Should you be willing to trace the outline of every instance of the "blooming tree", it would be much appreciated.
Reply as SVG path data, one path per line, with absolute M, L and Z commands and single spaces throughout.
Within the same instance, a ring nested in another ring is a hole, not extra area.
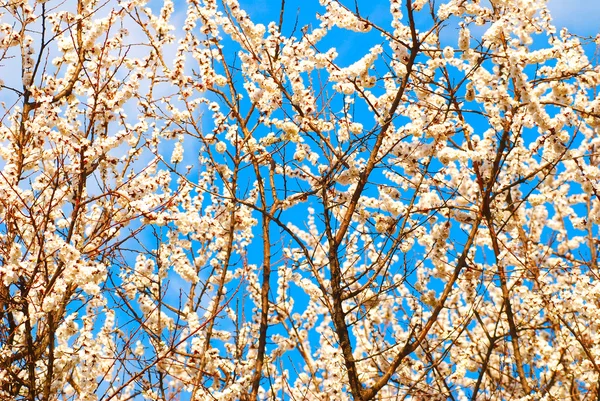
M 469 400 L 580 400 L 600 397 L 600 281 L 598 263 L 600 211 L 600 96 L 600 68 L 590 57 L 596 42 L 554 27 L 544 0 L 394 0 L 371 3 L 329 0 L 299 6 L 282 0 L 274 22 L 261 23 L 236 0 L 197 0 L 151 3 L 141 0 L 3 0 L 0 21 L 0 299 L 0 399 L 5 400 Z

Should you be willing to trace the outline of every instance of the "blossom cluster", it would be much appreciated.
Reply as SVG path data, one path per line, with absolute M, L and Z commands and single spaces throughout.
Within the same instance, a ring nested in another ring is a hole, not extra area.
M 58 2 L 33 0 L 5 3 L 0 28 L 0 108 L 0 398 L 33 400 L 166 399 L 217 400 L 304 399 L 536 399 L 597 398 L 600 393 L 598 270 L 600 147 L 600 68 L 586 50 L 594 41 L 554 27 L 545 1 L 390 0 L 373 8 L 349 1 L 321 0 L 318 15 L 292 15 L 287 2 L 274 22 L 265 21 L 243 0 L 190 0 L 184 4 L 165 0 L 160 6 L 143 0 Z

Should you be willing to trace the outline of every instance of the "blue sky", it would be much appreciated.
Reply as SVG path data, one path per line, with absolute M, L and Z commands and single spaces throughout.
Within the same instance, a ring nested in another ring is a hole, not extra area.
M 557 0 L 550 0 L 549 6 L 558 30 L 562 27 L 566 27 L 571 31 L 577 34 L 594 36 L 598 31 L 599 26 L 600 2 L 580 0 L 573 1 Z M 335 46 L 340 54 L 339 60 L 341 65 L 347 62 L 348 66 L 365 53 L 367 48 L 381 41 L 378 34 L 358 35 L 346 31 L 333 33 L 318 46 L 322 49 Z M 284 35 L 290 35 L 295 22 L 294 18 L 298 17 L 297 26 L 295 36 L 300 36 L 299 30 L 309 22 L 314 23 L 314 14 L 322 9 L 316 1 L 288 1 L 286 3 L 286 17 L 283 29 Z M 279 14 L 279 2 L 275 1 L 258 0 L 251 2 L 241 1 L 242 5 L 247 11 L 254 22 L 260 22 L 266 25 L 269 21 L 277 19 Z M 357 1 L 361 14 L 384 25 L 389 14 L 387 1 Z M 261 264 L 260 239 L 257 234 L 256 244 L 250 247 L 250 258 L 253 263 Z M 304 304 L 308 299 L 300 295 L 296 300 L 299 312 L 303 310 Z M 306 216 L 296 215 L 291 221 L 301 226 L 305 221 Z M 450 46 L 455 44 L 457 39 L 448 37 L 442 40 L 447 41 Z M 268 330 L 270 334 L 278 332 L 280 328 L 274 326 Z M 369 42 L 365 42 L 364 38 L 368 38 Z M 293 366 L 297 361 L 290 362 Z M 272 284 L 276 283 L 275 276 Z M 227 40 L 225 49 L 227 53 Z M 272 230 L 274 234 L 278 230 Z M 317 340 L 314 336 L 311 340 Z
M 563 27 L 567 27 L 573 33 L 586 36 L 595 36 L 599 31 L 600 2 L 580 0 L 576 1 L 550 0 L 549 6 L 558 30 Z M 346 61 L 349 65 L 365 53 L 367 48 L 377 42 L 377 35 L 355 35 L 351 33 L 346 32 L 337 35 L 333 34 L 327 40 L 322 42 L 324 46 L 335 46 L 340 54 L 340 65 Z M 289 34 L 293 25 L 291 20 L 294 15 L 295 10 L 299 10 L 299 17 L 298 26 L 303 26 L 306 20 L 310 20 L 319 7 L 316 1 L 293 2 L 287 1 L 286 6 L 286 23 L 283 30 L 285 34 Z M 278 17 L 278 6 L 275 2 L 257 1 L 246 7 L 247 11 L 253 19 L 265 23 Z M 380 19 L 378 11 L 382 9 L 383 15 L 388 16 L 388 2 L 366 1 L 359 1 L 358 5 L 363 16 L 367 16 L 372 20 Z M 355 40 L 364 36 L 374 40 L 370 43 Z M 450 45 L 455 43 L 455 38 L 444 38 Z M 276 332 L 278 328 L 272 328 L 269 332 Z M 260 254 L 256 254 L 256 259 L 260 260 Z M 301 216 L 298 221 L 303 221 Z M 595 49 L 589 49 L 590 53 Z M 358 50 L 353 52 L 354 47 Z
M 586 0 L 549 0 L 549 6 L 558 28 L 564 26 L 573 32 L 582 35 L 594 35 L 598 33 L 600 25 L 600 1 Z M 341 63 L 350 64 L 365 53 L 367 48 L 381 40 L 377 34 L 363 36 L 340 31 L 331 35 L 322 42 L 322 46 L 336 47 L 340 54 Z M 296 36 L 300 35 L 300 29 L 308 23 L 315 23 L 314 15 L 322 9 L 317 0 L 294 1 L 286 0 L 286 17 L 283 30 L 285 35 L 290 34 L 294 25 L 296 16 L 298 17 Z M 261 22 L 266 25 L 269 21 L 277 19 L 279 14 L 279 1 L 259 0 L 253 1 L 241 0 L 242 4 L 255 22 Z M 387 1 L 371 1 L 359 0 L 358 5 L 363 16 L 367 16 L 372 20 L 384 25 L 389 14 Z M 255 263 L 261 263 L 260 237 L 256 236 L 256 245 L 252 246 L 251 260 Z M 181 284 L 175 273 L 171 277 L 172 300 L 176 301 Z M 306 216 L 296 215 L 289 220 L 299 225 L 304 224 Z M 297 304 L 301 312 L 306 299 L 297 298 Z M 154 236 L 148 235 L 148 247 L 152 248 L 155 241 Z M 15 70 L 11 70 L 3 78 L 6 82 L 12 74 L 18 75 Z M 184 5 L 175 12 L 180 17 L 185 11 Z M 6 91 L 2 91 L 0 95 L 0 99 L 5 100 Z M 152 3 L 160 8 L 161 2 L 156 1 Z M 269 333 L 277 332 L 278 328 L 272 328 Z M 447 38 L 448 42 L 455 43 L 455 39 Z M 166 161 L 171 156 L 169 152 L 165 157 Z M 364 41 L 365 36 L 370 42 Z M 3 67 L 3 74 L 7 69 Z M 274 285 L 277 278 L 275 274 Z M 193 152 L 190 152 L 193 160 Z M 273 229 L 274 235 L 277 230 Z M 278 242 L 278 238 L 273 239 Z
M 600 32 L 600 2 L 595 0 L 549 0 L 548 5 L 556 25 L 567 27 L 571 32 L 583 35 L 589 35 L 594 36 Z

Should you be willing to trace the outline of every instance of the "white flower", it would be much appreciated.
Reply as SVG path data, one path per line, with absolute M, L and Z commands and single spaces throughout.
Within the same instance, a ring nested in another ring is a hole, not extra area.
M 458 48 L 463 51 L 465 51 L 469 49 L 470 45 L 470 32 L 468 28 L 464 26 L 463 26 L 459 33 Z
M 137 339 L 133 353 L 137 356 L 143 356 L 145 351 L 145 347 L 144 346 L 139 339 L 138 341 Z
M 300 149 L 296 151 L 294 155 L 294 159 L 298 162 L 302 162 L 305 158 L 306 156 L 306 152 L 303 150 L 305 149 Z
M 219 141 L 215 146 L 216 151 L 219 153 L 223 153 L 227 150 L 227 146 L 223 141 Z
M 394 53 L 401 63 L 406 64 L 408 63 L 410 59 L 410 55 L 407 48 L 403 45 L 394 43 L 394 44 L 396 48 L 394 49 L 395 51 Z
M 452 47 L 448 46 L 443 49 L 443 54 L 446 59 L 450 59 L 454 57 L 454 50 Z
M 359 123 L 354 122 L 352 123 L 351 123 L 349 128 L 350 132 L 356 135 L 360 134 L 363 130 L 363 125 Z
M 465 100 L 469 102 L 471 102 L 475 100 L 475 92 L 472 81 L 471 83 L 470 81 L 466 86 Z
M 184 150 L 181 142 L 177 142 L 172 153 L 171 159 L 171 163 L 174 164 L 181 162 L 183 160 L 183 156 Z

